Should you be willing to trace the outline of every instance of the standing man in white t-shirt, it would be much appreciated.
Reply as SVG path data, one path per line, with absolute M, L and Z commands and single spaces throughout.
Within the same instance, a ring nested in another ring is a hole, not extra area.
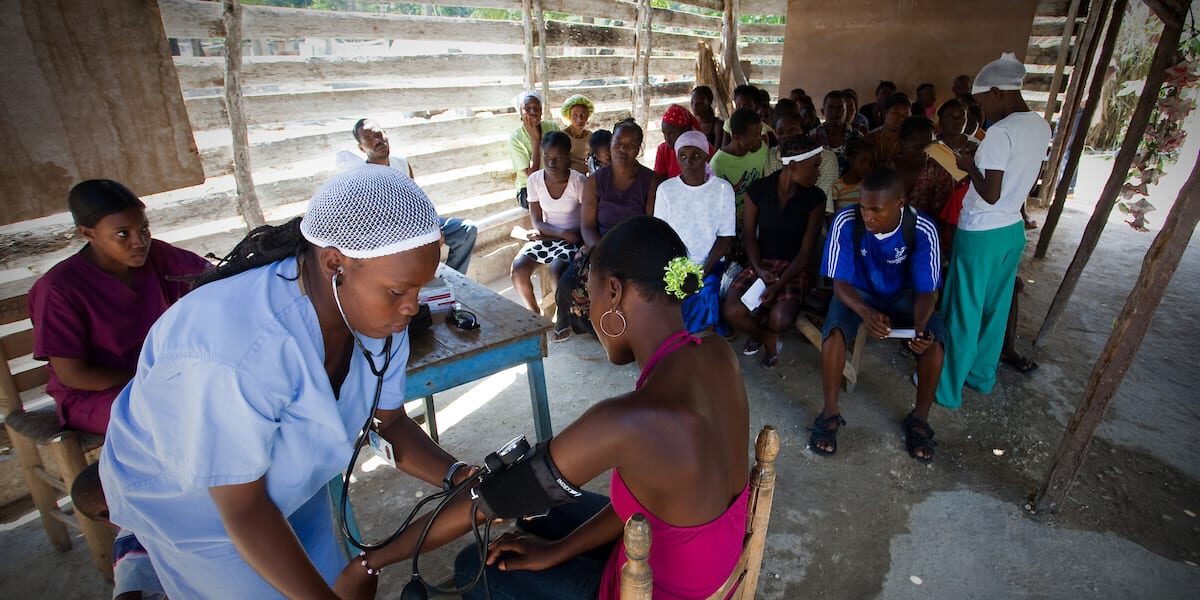
M 943 305 L 947 335 L 947 352 L 936 395 L 937 402 L 951 409 L 961 406 L 963 384 L 986 394 L 994 387 L 1017 270 L 1025 244 L 1025 232 L 1021 209 L 1036 180 L 1051 137 L 1051 129 L 1042 117 L 1031 111 L 1020 94 L 1026 68 L 1011 52 L 985 66 L 976 78 L 971 93 L 993 124 L 974 155 L 960 155 L 957 166 L 969 173 L 971 181 L 963 206 L 953 243 Z

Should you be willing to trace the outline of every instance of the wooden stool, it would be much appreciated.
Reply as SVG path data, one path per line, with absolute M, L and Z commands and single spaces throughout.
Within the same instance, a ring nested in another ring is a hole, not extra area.
M 862 355 L 866 340 L 866 326 L 860 326 L 843 368 L 843 381 L 844 389 L 848 392 L 853 392 L 858 377 Z M 796 326 L 800 333 L 820 352 L 823 346 L 822 329 L 825 317 L 812 312 L 802 311 L 796 321 Z
M 723 585 L 706 600 L 741 600 L 754 598 L 760 573 L 772 505 L 776 474 L 774 464 L 780 449 L 779 436 L 773 427 L 768 425 L 762 429 L 756 440 L 756 462 L 750 473 L 751 496 L 749 502 L 743 549 L 736 565 Z M 648 562 L 651 539 L 650 527 L 643 515 L 639 513 L 630 517 L 625 526 L 624 541 L 627 562 L 622 566 L 620 600 L 652 600 L 652 574 Z
M 82 531 L 95 567 L 107 581 L 112 581 L 112 549 L 115 532 L 106 524 L 89 519 L 73 509 L 69 501 L 60 509 L 59 497 L 68 496 L 74 479 L 88 464 L 86 453 L 103 445 L 103 436 L 62 429 L 54 409 L 26 410 L 21 394 L 25 392 L 33 401 L 44 396 L 36 391 L 46 384 L 49 369 L 45 363 L 14 374 L 10 369 L 8 359 L 32 354 L 32 329 L 23 329 L 0 337 L 0 407 L 4 414 L 4 425 L 22 469 L 24 481 L 40 514 L 42 524 L 51 543 L 60 551 L 68 551 L 72 545 L 68 527 Z M 6 325 L 28 319 L 27 297 L 21 296 L 0 301 L 0 325 Z M 44 448 L 58 473 L 52 473 L 43 463 L 39 448 Z

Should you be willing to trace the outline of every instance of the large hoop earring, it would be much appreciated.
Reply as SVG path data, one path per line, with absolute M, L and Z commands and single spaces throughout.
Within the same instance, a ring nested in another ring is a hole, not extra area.
M 599 321 L 601 332 L 608 337 L 613 338 L 621 337 L 627 328 L 627 323 L 626 319 L 621 311 L 611 308 L 602 315 Z M 622 326 L 620 331 L 614 334 L 609 332 L 605 326 L 605 318 L 614 313 L 620 320 Z

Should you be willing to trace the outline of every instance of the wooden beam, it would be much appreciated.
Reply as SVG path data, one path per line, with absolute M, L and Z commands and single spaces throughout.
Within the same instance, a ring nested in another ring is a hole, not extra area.
M 689 12 L 678 11 L 665 8 L 657 8 L 651 7 L 652 19 L 656 27 L 673 27 L 685 29 L 708 31 L 715 35 L 719 33 L 721 26 L 721 18 L 717 16 L 707 16 Z
M 748 84 L 748 78 L 743 70 L 739 59 L 737 46 L 738 36 L 738 16 L 740 12 L 737 0 L 724 0 L 723 15 L 721 65 L 727 76 L 727 82 L 730 87 L 728 91 L 732 96 L 732 89 L 739 85 Z
M 776 58 L 782 56 L 784 45 L 780 42 L 754 42 L 756 43 L 741 44 L 738 54 L 742 59 L 753 56 L 758 57 L 769 57 Z M 739 23 L 738 29 L 740 33 L 741 26 Z
M 638 0 L 638 9 L 637 34 L 634 48 L 635 54 L 635 70 L 633 76 L 632 110 L 634 117 L 639 123 L 648 124 L 649 104 L 650 100 L 647 94 L 647 89 L 649 85 L 649 67 L 653 40 L 652 29 L 654 12 L 650 10 L 650 0 Z
M 1141 96 L 1129 121 L 1126 134 L 1113 164 L 1112 170 L 1078 246 L 1074 257 L 1065 274 L 1035 341 L 1035 347 L 1042 347 L 1057 325 L 1097 244 L 1138 150 L 1139 145 L 1146 131 L 1152 111 L 1156 104 L 1167 70 L 1178 62 L 1178 45 L 1182 30 L 1169 24 L 1165 24 L 1150 66 Z
M 543 98 L 549 98 L 549 70 L 547 66 L 546 45 L 546 28 L 544 14 L 542 7 L 542 0 L 533 0 L 533 4 L 534 12 L 533 17 L 536 23 L 536 27 L 539 50 L 538 51 L 538 78 L 541 84 L 541 91 Z M 553 115 L 554 111 L 551 109 L 549 114 Z
M 523 61 L 524 62 L 525 90 L 533 90 L 536 80 L 533 49 L 534 39 L 534 32 L 532 10 L 532 0 L 522 0 L 522 27 L 524 48 Z
M 292 85 L 299 84 L 326 84 L 337 82 L 385 83 L 402 79 L 423 79 L 444 74 L 452 74 L 457 77 L 471 77 L 490 79 L 521 74 L 524 68 L 522 53 L 481 55 L 463 54 L 450 54 L 411 56 L 324 57 L 281 56 L 243 57 L 241 73 L 244 86 Z M 182 89 L 189 90 L 223 87 L 224 82 L 224 59 L 219 57 L 205 58 L 175 57 L 174 61 Z M 553 73 L 555 59 L 550 59 Z
M 1145 3 L 1165 25 L 1175 27 L 1182 28 L 1185 23 L 1188 8 L 1188 4 L 1182 0 L 1143 0 Z
M 1082 467 L 1096 430 L 1110 406 L 1128 370 L 1133 363 L 1153 317 L 1200 220 L 1200 157 L 1198 157 L 1190 177 L 1181 190 L 1163 225 L 1146 254 L 1137 280 L 1113 326 L 1112 333 L 1093 367 L 1083 399 L 1069 423 L 1035 501 L 1038 511 L 1056 512 L 1062 508 L 1072 484 Z
M 225 42 L 225 63 L 224 92 L 228 126 L 232 132 L 234 176 L 237 188 L 237 207 L 249 231 L 265 225 L 266 221 L 255 191 L 250 160 L 246 119 L 243 109 L 240 73 L 242 52 L 241 31 L 242 5 L 239 0 L 223 0 L 223 22 L 226 33 Z
M 1093 0 L 1089 7 L 1087 27 L 1080 43 L 1084 52 L 1077 52 L 1058 124 L 1055 130 L 1049 158 L 1044 164 L 1040 178 L 1041 182 L 1038 205 L 1047 206 L 1059 174 L 1059 169 L 1076 113 L 1081 109 L 1080 105 L 1083 92 L 1087 87 L 1087 82 L 1096 68 L 1095 55 L 1099 48 L 1101 37 L 1110 18 L 1113 0 Z
M 1047 172 L 1051 174 L 1049 178 L 1043 180 L 1043 185 L 1049 188 L 1056 180 L 1055 195 L 1040 233 L 1035 253 L 1036 258 L 1044 258 L 1064 207 L 1071 182 L 1083 153 L 1085 142 L 1090 124 L 1101 100 L 1104 82 L 1103 70 L 1097 70 L 1088 89 L 1088 99 L 1079 116 L 1078 127 L 1074 126 L 1075 111 L 1063 110 L 1064 118 L 1072 119 L 1068 121 L 1059 120 L 1059 133 L 1070 135 L 1069 147 L 1066 152 L 1067 163 L 1060 176 L 1056 164 L 1053 169 L 1047 167 Z M 1119 37 L 1120 28 L 1128 0 L 1117 0 L 1113 8 L 1111 21 L 1097 60 L 1098 65 L 1108 65 Z
M 249 125 L 353 115 L 362 115 L 393 111 L 417 112 L 459 108 L 487 110 L 506 109 L 511 106 L 513 97 L 523 89 L 520 83 L 511 84 L 437 87 L 368 88 L 245 96 L 243 101 L 246 120 Z M 224 97 L 214 96 L 188 99 L 186 103 L 193 129 L 198 131 L 227 127 Z
M 243 39 L 296 39 L 306 37 L 356 39 L 410 39 L 473 42 L 518 40 L 521 25 L 514 21 L 491 20 L 450 17 L 429 17 L 406 15 L 387 15 L 259 6 L 244 7 Z M 223 38 L 225 28 L 221 21 L 221 4 L 196 0 L 159 0 L 167 36 L 178 38 Z
M 1060 85 L 1074 34 L 1076 24 L 1075 20 L 1081 0 L 1072 0 L 1061 36 L 1061 43 L 1054 73 L 1049 90 L 1050 99 L 1056 99 L 1059 93 Z M 1054 102 L 1047 102 L 1045 117 L 1046 121 L 1050 123 L 1055 112 Z

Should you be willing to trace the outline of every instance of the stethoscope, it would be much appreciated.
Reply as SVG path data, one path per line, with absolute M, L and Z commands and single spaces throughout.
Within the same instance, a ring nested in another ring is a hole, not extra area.
M 339 266 L 331 278 L 331 287 L 336 306 L 342 319 L 376 379 L 376 385 L 370 410 L 362 426 L 355 442 L 353 452 L 345 471 L 339 507 L 341 524 L 343 534 L 352 545 L 364 551 L 377 550 L 391 543 L 403 532 L 403 526 L 382 542 L 377 544 L 368 544 L 356 538 L 350 528 L 347 516 L 349 504 L 348 492 L 350 479 L 361 450 L 369 435 L 381 397 L 384 380 L 392 359 L 393 335 L 388 336 L 381 351 L 383 362 L 382 367 L 378 366 L 375 360 L 378 355 L 370 352 L 348 320 L 340 301 L 338 277 L 344 275 L 344 268 Z
M 347 516 L 349 501 L 348 495 L 350 479 L 361 450 L 369 435 L 381 397 L 384 379 L 392 359 L 393 336 L 389 335 L 382 350 L 383 364 L 380 368 L 374 360 L 378 355 L 369 351 L 349 322 L 340 302 L 338 277 L 344 274 L 344 268 L 339 266 L 331 279 L 331 287 L 336 305 L 344 323 L 351 334 L 355 343 L 367 362 L 372 373 L 377 379 L 370 411 L 355 442 L 353 452 L 345 470 L 339 506 L 342 533 L 349 543 L 363 551 L 375 551 L 387 546 L 400 537 L 423 507 L 436 500 L 441 501 L 433 511 L 421 534 L 417 548 L 422 547 L 433 523 L 439 514 L 452 499 L 471 487 L 470 477 L 455 487 L 426 496 L 418 503 L 394 532 L 381 542 L 369 544 L 357 538 L 351 530 Z M 460 594 L 474 587 L 483 578 L 486 596 L 491 597 L 486 581 L 485 566 L 486 552 L 490 536 L 491 522 L 486 522 L 482 535 L 477 524 L 472 529 L 479 550 L 480 570 L 471 583 L 461 589 L 442 590 L 425 582 L 420 576 L 418 568 L 419 552 L 412 558 L 412 578 L 402 591 L 402 598 L 428 599 L 427 589 L 431 588 L 440 592 Z

